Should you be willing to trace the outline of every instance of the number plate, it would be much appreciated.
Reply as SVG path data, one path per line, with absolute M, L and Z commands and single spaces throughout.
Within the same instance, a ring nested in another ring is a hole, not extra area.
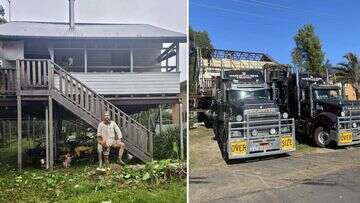
M 352 142 L 352 132 L 344 132 L 339 134 L 340 138 L 338 139 L 340 139 L 340 143 L 343 144 L 347 144 Z
M 290 136 L 285 136 L 281 138 L 281 149 L 284 150 L 290 150 L 294 148 L 293 138 Z
M 247 145 L 246 141 L 234 141 L 230 143 L 231 149 L 232 156 L 233 155 L 245 155 L 247 151 Z

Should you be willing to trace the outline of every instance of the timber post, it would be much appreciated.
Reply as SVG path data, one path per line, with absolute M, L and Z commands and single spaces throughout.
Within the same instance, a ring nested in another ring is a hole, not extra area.
M 163 123 L 162 116 L 162 105 L 159 105 L 159 134 L 163 133 L 162 132 L 162 127 Z
M 179 105 L 179 120 L 180 136 L 180 148 L 181 154 L 180 154 L 181 156 L 180 157 L 182 161 L 184 158 L 184 144 L 183 140 L 184 142 L 183 138 L 184 134 L 183 136 L 183 124 L 182 119 L 183 121 L 182 114 L 182 104 L 180 100 Z
M 17 140 L 18 148 L 18 156 L 17 154 L 18 162 L 18 169 L 21 173 L 22 169 L 22 115 L 21 96 L 21 77 L 20 62 L 18 59 L 16 62 L 16 76 L 17 84 L 16 82 L 17 100 L 17 132 L 18 136 Z
M 49 113 L 49 118 L 48 122 L 49 128 L 49 168 L 52 172 L 53 169 L 54 161 L 54 135 L 53 118 L 53 105 L 52 98 L 50 95 L 48 99 Z
M 28 147 L 31 148 L 30 143 L 31 128 L 30 127 L 30 116 L 27 116 L 27 122 L 26 120 L 27 125 L 26 123 L 27 127 L 26 125 L 27 130 L 26 128 L 27 134 L 27 135 L 26 139 Z
M 17 138 L 18 146 L 18 169 L 21 173 L 22 169 L 22 110 L 21 97 L 19 94 L 17 97 L 17 122 L 18 140 Z
M 54 105 L 54 138 L 54 156 L 57 157 L 58 155 L 57 147 L 60 139 L 61 139 L 61 133 L 62 125 L 61 114 L 60 110 L 57 105 Z
M 179 54 L 180 50 L 179 43 L 176 43 L 176 72 L 179 72 L 180 70 L 180 52 Z
M 48 106 L 46 106 L 45 113 L 45 126 L 46 142 L 46 169 L 49 169 L 49 164 L 50 166 L 49 161 L 49 124 L 48 126 L 49 121 Z
M 9 129 L 9 140 L 10 142 L 8 143 L 11 143 L 12 133 L 12 126 L 11 122 L 13 121 L 8 121 Z

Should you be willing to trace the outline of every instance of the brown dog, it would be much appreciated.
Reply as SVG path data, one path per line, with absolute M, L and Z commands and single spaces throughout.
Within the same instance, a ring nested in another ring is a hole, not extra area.
M 82 154 L 80 153 L 84 153 L 91 154 L 93 152 L 93 148 L 92 147 L 84 146 L 77 146 L 74 150 L 75 156 L 78 157 Z

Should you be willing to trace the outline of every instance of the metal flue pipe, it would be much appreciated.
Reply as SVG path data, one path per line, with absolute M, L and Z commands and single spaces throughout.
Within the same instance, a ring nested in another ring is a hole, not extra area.
M 74 29 L 75 27 L 75 13 L 74 8 L 75 0 L 69 0 L 69 25 L 70 29 Z

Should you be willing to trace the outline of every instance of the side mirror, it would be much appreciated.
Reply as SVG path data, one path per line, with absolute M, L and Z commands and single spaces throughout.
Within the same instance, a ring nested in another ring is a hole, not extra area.
M 306 97 L 305 99 L 305 92 L 303 89 L 301 92 L 301 97 L 300 101 L 302 102 L 305 101 Z
M 275 88 L 274 90 L 273 88 L 273 96 L 274 98 L 272 99 L 277 100 L 279 97 L 279 90 Z

